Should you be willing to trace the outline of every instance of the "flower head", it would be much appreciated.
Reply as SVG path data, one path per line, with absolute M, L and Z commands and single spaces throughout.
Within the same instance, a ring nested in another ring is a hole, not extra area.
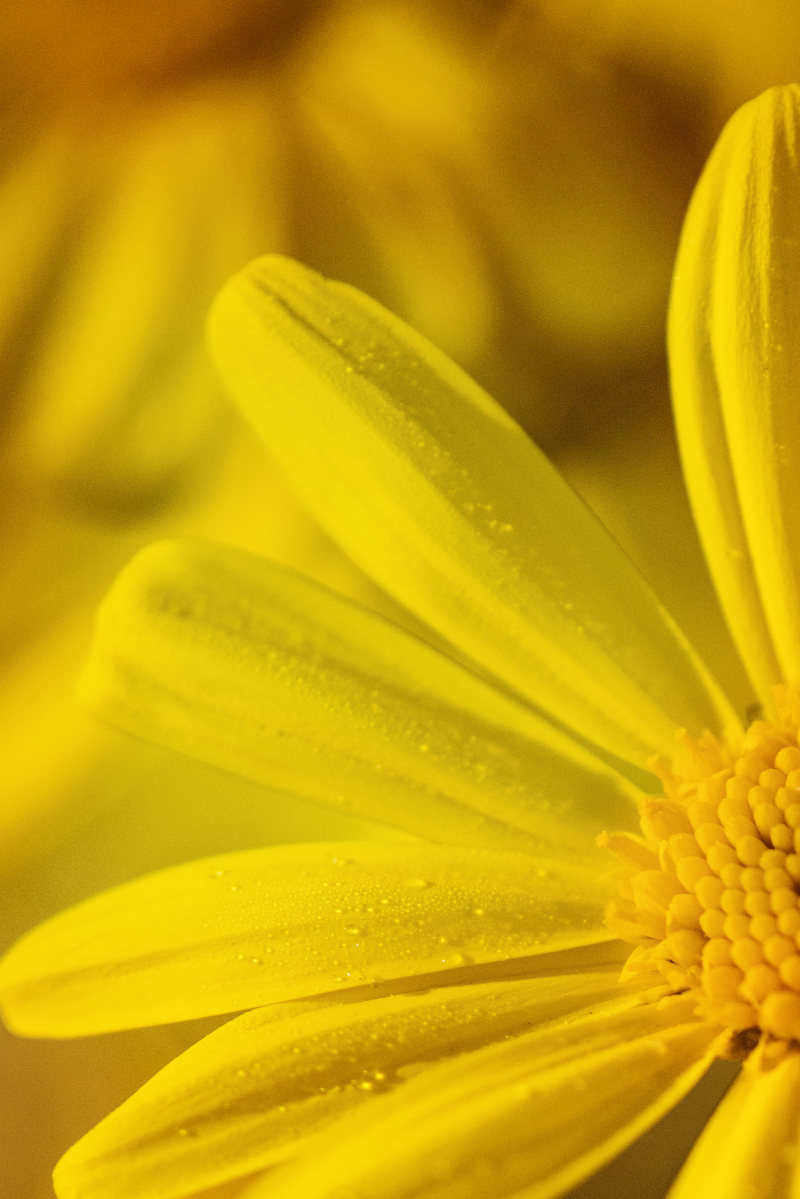
M 8 1022 L 25 1034 L 66 1036 L 252 1008 L 173 1062 L 66 1155 L 55 1174 L 60 1196 L 175 1199 L 231 1183 L 247 1199 L 391 1199 L 557 1195 L 611 1157 L 684 1094 L 717 1055 L 745 1060 L 745 1069 L 691 1160 L 676 1193 L 725 1197 L 754 1183 L 771 1199 L 792 1193 L 800 1077 L 800 606 L 794 468 L 799 450 L 792 309 L 798 183 L 794 148 L 800 89 L 770 91 L 731 121 L 696 193 L 680 254 L 670 330 L 676 405 L 689 486 L 722 602 L 764 715 L 745 729 L 697 655 L 622 552 L 507 415 L 445 356 L 371 300 L 282 258 L 257 262 L 223 291 L 212 318 L 212 346 L 223 379 L 321 521 L 409 614 L 405 629 L 262 559 L 200 543 L 166 543 L 144 551 L 120 578 L 105 605 L 83 693 L 112 722 L 222 767 L 395 827 L 405 839 L 247 851 L 174 868 L 89 901 L 32 932 L 5 959 L 0 980 Z M 718 1169 L 719 1144 L 736 1146 Z

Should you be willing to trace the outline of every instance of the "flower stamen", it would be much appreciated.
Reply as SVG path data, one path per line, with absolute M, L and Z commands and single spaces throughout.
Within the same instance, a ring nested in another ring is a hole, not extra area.
M 608 906 L 607 925 L 620 937 L 637 945 L 624 967 L 624 977 L 647 989 L 657 986 L 671 993 L 692 992 L 699 1017 L 726 1025 L 735 1035 L 752 1028 L 778 1041 L 800 1043 L 800 687 L 777 690 L 778 722 L 752 721 L 736 753 L 707 732 L 695 740 L 681 729 L 676 735 L 676 751 L 670 763 L 659 758 L 651 765 L 664 783 L 664 796 L 641 800 L 642 838 L 623 833 L 603 834 L 599 841 L 626 865 L 618 881 L 619 897 Z

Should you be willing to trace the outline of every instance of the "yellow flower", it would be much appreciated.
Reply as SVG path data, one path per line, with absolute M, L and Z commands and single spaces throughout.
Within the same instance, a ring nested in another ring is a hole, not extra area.
M 193 855 L 310 834 L 312 817 L 284 802 L 265 813 L 233 779 L 222 796 L 217 774 L 99 726 L 72 703 L 73 680 L 88 643 L 93 611 L 116 571 L 139 547 L 166 532 L 215 538 L 280 558 L 355 594 L 362 584 L 298 510 L 218 396 L 202 343 L 202 318 L 218 286 L 237 267 L 268 248 L 294 254 L 379 296 L 480 376 L 551 440 L 569 435 L 565 395 L 582 404 L 586 380 L 609 374 L 616 394 L 623 361 L 628 392 L 660 353 L 661 310 L 686 179 L 661 153 L 664 123 L 630 77 L 589 71 L 559 44 L 538 37 L 497 46 L 498 6 L 435 6 L 397 2 L 321 4 L 258 0 L 101 5 L 35 0 L 13 10 L 0 35 L 5 104 L 0 197 L 6 268 L 0 291 L 0 368 L 7 397 L 2 433 L 0 555 L 13 565 L 0 589 L 4 665 L 0 683 L 0 746 L 4 783 L 0 806 L 0 920 L 7 942 L 29 925 L 96 889 Z M 25 1144 L 13 1135 L 16 1162 L 29 1190 L 39 1162 L 47 1195 L 51 1159 L 147 1073 L 139 1057 L 114 1048 L 115 1068 L 103 1085 L 83 1071 L 86 1106 L 60 1101 L 58 1079 L 49 1075 Z M 30 1089 L 43 1050 L 1 1038 L 2 1067 L 16 1119 L 25 1120 L 12 1062 Z M 320 814 L 316 836 L 359 835 L 342 816 Z M 541 364 L 538 383 L 519 368 L 527 361 Z
M 0 377 L 7 400 L 0 430 L 0 557 L 12 564 L 0 584 L 0 745 L 6 786 L 0 800 L 0 869 L 17 868 L 21 853 L 36 859 L 53 822 L 102 803 L 92 779 L 113 771 L 104 784 L 108 794 L 129 769 L 116 770 L 93 724 L 72 710 L 72 681 L 86 650 L 93 611 L 112 578 L 133 553 L 166 531 L 214 537 L 287 560 L 359 594 L 362 585 L 265 466 L 260 446 L 223 401 L 204 349 L 202 330 L 208 303 L 231 272 L 265 249 L 302 250 L 380 288 L 413 320 L 431 315 L 431 331 L 459 353 L 476 326 L 487 327 L 494 240 L 475 221 L 474 201 L 458 200 L 486 137 L 484 110 L 493 111 L 504 75 L 490 67 L 477 71 L 478 51 L 455 13 L 444 29 L 408 4 L 325 6 L 257 0 L 222 5 L 190 0 L 171 6 L 123 4 L 123 12 L 102 6 L 36 0 L 15 12 L 0 33 L 14 103 L 5 114 L 0 213 L 6 270 L 0 285 Z M 467 286 L 453 287 L 457 267 L 463 267 Z
M 679 256 L 670 329 L 676 408 L 690 490 L 720 595 L 764 716 L 746 730 L 693 649 L 618 547 L 503 410 L 446 357 L 371 300 L 282 258 L 259 261 L 226 287 L 211 318 L 212 345 L 223 379 L 323 523 L 409 612 L 420 637 L 286 570 L 240 552 L 191 541 L 148 548 L 122 575 L 105 605 L 84 694 L 112 722 L 266 784 L 381 821 L 405 832 L 406 842 L 276 847 L 207 859 L 126 885 L 57 917 L 22 939 L 2 964 L 2 995 L 9 1024 L 27 1035 L 72 1036 L 252 1008 L 179 1057 L 65 1155 L 56 1172 L 59 1196 L 167 1199 L 202 1193 L 287 1199 L 394 1199 L 556 1195 L 601 1165 L 685 1094 L 716 1056 L 745 1059 L 745 1068 L 689 1161 L 676 1195 L 794 1194 L 800 1069 L 800 619 L 796 488 L 798 347 L 791 336 L 798 249 L 800 88 L 775 89 L 739 112 L 727 128 L 696 193 Z

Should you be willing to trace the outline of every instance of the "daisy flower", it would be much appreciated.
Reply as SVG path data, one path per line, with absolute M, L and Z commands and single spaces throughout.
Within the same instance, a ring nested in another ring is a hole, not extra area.
M 496 4 L 425 6 L 413 0 L 328 4 L 249 0 L 123 4 L 122 11 L 92 4 L 34 0 L 14 10 L 0 32 L 0 60 L 9 67 L 0 88 L 0 226 L 7 269 L 0 281 L 0 378 L 6 399 L 0 426 L 0 555 L 15 565 L 0 580 L 0 637 L 6 656 L 0 676 L 0 747 L 13 801 L 0 804 L 0 858 L 37 851 L 41 826 L 74 803 L 67 776 L 82 777 L 96 738 L 66 708 L 95 607 L 114 575 L 136 550 L 169 529 L 233 542 L 316 570 L 310 554 L 329 549 L 264 468 L 261 449 L 222 397 L 204 349 L 202 327 L 209 303 L 229 275 L 265 248 L 290 254 L 373 292 L 481 376 L 543 434 L 563 445 L 572 437 L 563 394 L 580 406 L 590 381 L 611 377 L 615 394 L 591 409 L 598 423 L 660 365 L 655 339 L 682 193 L 664 182 L 686 176 L 652 144 L 656 117 L 643 118 L 637 92 L 570 69 L 562 43 L 532 52 L 530 34 L 506 48 Z M 632 271 L 630 249 L 652 227 L 654 235 Z M 534 386 L 519 365 L 528 358 L 542 369 Z M 597 294 L 618 296 L 615 305 L 594 303 Z M 345 590 L 347 569 L 330 555 Z M 620 363 L 633 363 L 620 390 Z M 589 202 L 596 215 L 589 228 L 583 218 Z M 657 202 L 665 222 L 649 220 Z
M 563 446 L 574 427 L 561 396 L 580 406 L 600 374 L 614 380 L 615 404 L 591 404 L 598 419 L 619 405 L 619 365 L 626 363 L 626 392 L 658 363 L 660 309 L 687 177 L 666 154 L 681 145 L 630 76 L 592 70 L 538 31 L 500 39 L 505 15 L 496 4 L 266 0 L 93 3 L 35 0 L 9 11 L 0 33 L 0 108 L 0 226 L 6 267 L 0 286 L 0 372 L 6 397 L 0 432 L 0 557 L 9 564 L 0 581 L 0 758 L 0 919 L 4 948 L 25 928 L 86 894 L 164 865 L 221 849 L 313 836 L 361 836 L 352 820 L 296 803 L 259 806 L 246 784 L 104 728 L 71 702 L 98 601 L 124 561 L 165 532 L 216 539 L 274 556 L 374 605 L 376 593 L 334 548 L 265 463 L 260 445 L 221 396 L 203 346 L 203 321 L 210 301 L 228 275 L 266 248 L 292 254 L 371 291 L 483 378 L 497 395 Z M 64 1147 L 155 1070 L 156 1055 L 113 1045 L 114 1071 L 83 1065 L 82 1103 L 72 1098 L 72 1060 L 26 1043 L 0 1032 L 0 1141 L 6 1132 L 5 1181 L 13 1195 L 51 1195 L 50 1166 Z M 161 1062 L 199 1034 L 186 1028 L 183 1043 L 165 1029 Z M 534 362 L 542 369 L 535 385 L 521 365 Z M 595 293 L 618 296 L 614 306 L 594 303 Z
M 690 494 L 723 607 L 753 687 L 754 713 L 737 713 L 631 562 L 504 411 L 438 350 L 371 300 L 283 258 L 262 259 L 228 284 L 211 315 L 211 345 L 223 379 L 320 520 L 411 616 L 404 629 L 283 568 L 239 552 L 196 542 L 160 544 L 143 552 L 120 578 L 104 607 L 83 694 L 113 723 L 247 777 L 382 822 L 400 832 L 385 842 L 284 846 L 215 857 L 159 873 L 86 902 L 31 932 L 4 959 L 0 984 L 7 1021 L 24 1035 L 73 1036 L 249 1009 L 177 1058 L 65 1155 L 54 1176 L 61 1199 L 170 1199 L 197 1194 L 255 1199 L 537 1199 L 561 1193 L 611 1158 L 685 1094 L 718 1056 L 745 1063 L 677 1183 L 675 1195 L 786 1197 L 795 1192 L 800 1062 L 800 620 L 796 483 L 798 347 L 790 323 L 800 262 L 796 152 L 800 88 L 777 88 L 739 111 L 723 134 L 692 201 L 677 265 L 670 331 L 676 414 Z
M 417 324 L 432 316 L 429 332 L 458 355 L 470 344 L 480 360 L 505 357 L 470 334 L 476 326 L 488 330 L 502 297 L 493 280 L 500 270 L 496 238 L 478 217 L 483 202 L 470 185 L 507 89 L 506 78 L 455 11 L 435 22 L 410 3 L 330 4 L 243 0 L 221 5 L 204 0 L 108 6 L 35 0 L 12 13 L 0 32 L 0 53 L 12 106 L 0 112 L 4 134 L 0 163 L 0 225 L 6 269 L 0 282 L 0 377 L 5 400 L 0 421 L 0 557 L 13 566 L 0 577 L 0 748 L 7 787 L 0 799 L 0 867 L 17 869 L 21 853 L 36 859 L 57 819 L 103 803 L 87 775 L 103 756 L 95 723 L 73 713 L 72 692 L 98 602 L 119 569 L 138 549 L 165 533 L 209 536 L 282 558 L 359 595 L 369 592 L 264 464 L 262 449 L 221 395 L 201 334 L 208 305 L 229 275 L 265 248 L 293 253 L 369 286 Z M 490 178 L 505 174 L 496 156 Z

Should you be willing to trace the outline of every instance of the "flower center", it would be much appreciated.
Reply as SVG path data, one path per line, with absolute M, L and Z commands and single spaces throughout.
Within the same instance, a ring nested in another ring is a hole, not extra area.
M 696 995 L 698 1015 L 734 1030 L 757 1029 L 780 1041 L 800 1041 L 800 688 L 781 688 L 778 695 L 779 718 L 774 725 L 757 719 L 750 725 L 737 755 L 708 733 L 695 740 L 679 730 L 675 757 L 668 766 L 661 758 L 652 764 L 664 783 L 664 797 L 641 800 L 642 838 L 628 834 L 603 834 L 599 841 L 627 864 L 620 882 L 620 898 L 609 906 L 606 922 L 615 934 L 638 945 L 626 963 L 624 976 L 645 986 L 666 987 L 670 993 L 689 991 Z

